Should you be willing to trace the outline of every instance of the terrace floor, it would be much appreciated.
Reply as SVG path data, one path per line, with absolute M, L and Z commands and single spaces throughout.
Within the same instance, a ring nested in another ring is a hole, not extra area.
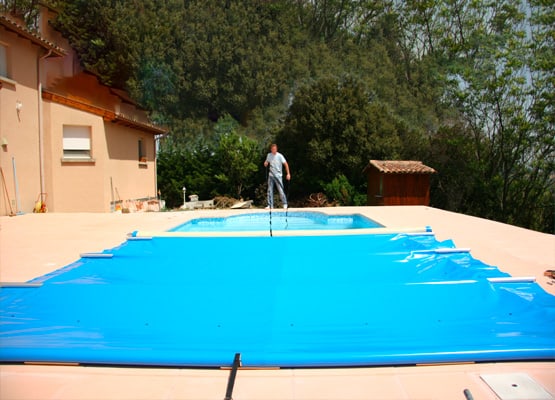
M 287 369 L 271 369 L 265 370 L 239 369 L 233 393 L 235 399 L 465 399 L 464 390 L 468 389 L 475 400 L 500 398 L 483 379 L 484 375 L 499 377 L 506 385 L 504 399 L 555 398 L 555 360 L 548 362 L 517 362 L 365 368 Z M 26 214 L 13 217 L 0 217 L 0 282 L 21 282 L 43 275 L 78 260 L 80 253 L 100 251 L 114 247 L 125 241 L 127 234 L 135 230 L 154 231 L 166 230 L 193 218 L 230 215 L 255 211 L 248 210 L 203 210 L 176 212 L 121 214 L 76 213 L 72 214 Z M 230 370 L 209 369 L 94 367 L 62 365 L 0 365 L 0 399 L 224 399 Z M 390 228 L 431 226 L 438 240 L 452 239 L 458 247 L 469 248 L 474 257 L 514 276 L 535 276 L 539 285 L 555 296 L 555 280 L 543 276 L 544 270 L 555 269 L 555 236 L 541 233 L 491 221 L 423 206 L 394 206 L 390 207 L 350 207 L 311 209 L 332 214 L 360 213 Z M 532 386 L 526 386 L 523 375 L 532 379 Z

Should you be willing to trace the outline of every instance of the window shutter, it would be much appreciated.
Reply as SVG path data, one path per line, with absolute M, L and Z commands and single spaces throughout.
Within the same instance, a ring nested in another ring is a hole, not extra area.
M 90 151 L 91 147 L 90 128 L 86 126 L 64 126 L 63 139 L 63 150 L 85 150 Z

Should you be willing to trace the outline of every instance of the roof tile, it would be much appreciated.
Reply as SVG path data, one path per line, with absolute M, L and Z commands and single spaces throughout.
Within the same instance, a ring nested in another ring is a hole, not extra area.
M 425 165 L 420 161 L 407 161 L 385 160 L 370 160 L 370 162 L 366 169 L 371 166 L 375 167 L 379 171 L 383 173 L 411 174 L 432 174 L 437 172 L 434 169 Z

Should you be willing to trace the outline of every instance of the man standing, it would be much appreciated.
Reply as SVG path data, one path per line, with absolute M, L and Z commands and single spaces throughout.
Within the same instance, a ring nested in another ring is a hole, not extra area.
M 284 209 L 288 208 L 287 199 L 284 190 L 282 179 L 282 166 L 285 166 L 286 172 L 286 179 L 290 181 L 291 177 L 289 167 L 285 157 L 277 151 L 277 144 L 272 144 L 270 148 L 271 152 L 267 156 L 263 166 L 269 167 L 268 180 L 268 205 L 266 209 L 273 208 L 274 192 L 274 185 L 276 186 Z

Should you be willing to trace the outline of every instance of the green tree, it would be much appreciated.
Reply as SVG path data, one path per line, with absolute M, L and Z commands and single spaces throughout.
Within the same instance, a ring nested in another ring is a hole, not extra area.
M 455 126 L 442 126 L 431 139 L 430 152 L 428 156 L 429 163 L 439 173 L 432 175 L 431 203 L 442 208 L 459 212 L 472 214 L 477 204 L 484 201 L 483 197 L 475 187 L 475 182 L 479 182 L 479 174 L 480 166 L 476 157 L 474 137 L 470 133 L 465 126 L 453 125 Z
M 482 198 L 482 202 L 475 211 L 480 215 L 510 223 L 521 224 L 522 208 L 522 191 L 530 182 L 529 168 L 534 161 L 536 143 L 531 128 L 527 104 L 530 99 L 524 94 L 527 92 L 525 60 L 524 29 L 523 25 L 524 15 L 519 9 L 519 3 L 512 4 L 507 0 L 502 7 L 492 7 L 492 16 L 479 35 L 480 45 L 473 49 L 474 56 L 457 77 L 463 78 L 456 93 L 459 107 L 477 139 L 475 148 L 481 167 L 480 181 L 489 183 L 486 191 L 474 194 Z
M 219 168 L 214 156 L 216 149 L 213 143 L 201 138 L 187 150 L 174 144 L 172 137 L 168 137 L 161 144 L 161 148 L 158 154 L 157 160 L 158 186 L 162 196 L 168 208 L 175 208 L 183 205 L 183 186 L 189 195 L 196 194 L 202 199 L 208 199 L 217 194 L 215 190 L 217 182 L 215 182 L 214 175 Z
M 39 7 L 39 0 L 4 0 L 0 2 L 0 13 L 5 13 L 25 22 L 28 28 L 37 29 L 38 25 Z
M 502 2 L 476 2 L 446 1 L 438 4 L 436 16 L 448 30 L 429 40 L 434 44 L 434 57 L 451 84 L 445 86 L 445 97 L 452 102 L 453 112 L 450 119 L 444 119 L 444 132 L 451 132 L 447 137 L 438 134 L 432 139 L 435 147 L 435 160 L 442 160 L 437 151 L 442 148 L 456 154 L 465 155 L 467 164 L 460 169 L 460 176 L 466 179 L 466 190 L 453 191 L 462 181 L 453 170 L 458 161 L 452 160 L 435 165 L 440 172 L 441 193 L 450 195 L 440 206 L 450 207 L 458 203 L 456 210 L 492 219 L 542 230 L 553 229 L 547 226 L 545 215 L 553 210 L 550 192 L 553 170 L 553 130 L 537 124 L 535 109 L 543 113 L 547 110 L 542 102 L 542 92 L 533 88 L 534 69 L 529 45 L 528 33 L 537 31 L 526 17 L 527 9 L 520 1 L 506 0 Z M 464 144 L 459 151 L 449 146 L 449 141 Z
M 346 181 L 361 196 L 366 183 L 361 171 L 370 158 L 418 158 L 438 169 L 431 195 L 436 206 L 543 230 L 553 230 L 554 110 L 553 2 L 549 0 L 475 0 L 408 1 L 376 0 L 181 1 L 129 0 L 59 0 L 60 15 L 56 25 L 77 51 L 83 66 L 111 85 L 128 89 L 135 100 L 150 110 L 152 119 L 172 129 L 160 152 L 160 186 L 179 201 L 183 184 L 205 197 L 220 193 L 252 195 L 251 180 L 263 181 L 261 168 L 251 177 L 225 176 L 222 164 L 246 164 L 249 158 L 225 159 L 238 150 L 242 155 L 244 140 L 265 144 L 276 139 L 294 170 L 293 195 L 342 187 Z M 11 6 L 37 2 L 3 2 Z M 229 121 L 240 124 L 226 132 Z
M 237 126 L 233 119 L 229 116 L 223 119 L 224 125 L 226 121 L 231 121 L 230 128 L 219 135 L 219 141 L 216 155 L 220 169 L 215 178 L 223 184 L 223 190 L 222 194 L 227 194 L 241 198 L 245 189 L 252 189 L 254 185 L 254 177 L 259 168 L 259 156 L 260 152 L 256 142 L 250 138 L 238 134 L 236 130 Z
M 221 116 L 229 114 L 242 123 L 246 124 L 252 111 L 258 107 L 267 106 L 282 97 L 287 88 L 286 84 L 291 76 L 293 54 L 290 42 L 295 29 L 284 22 L 287 14 L 286 9 L 280 2 L 261 2 L 256 0 L 223 2 L 215 0 L 207 1 L 191 1 L 184 3 L 180 25 L 179 59 L 181 64 L 183 82 L 179 95 L 181 99 L 186 99 L 188 106 L 180 111 L 186 116 L 203 116 L 215 121 Z
M 530 96 L 532 100 L 530 107 L 531 121 L 531 128 L 535 145 L 531 152 L 531 159 L 528 172 L 530 178 L 522 191 L 522 203 L 526 213 L 522 221 L 522 225 L 536 229 L 555 233 L 555 226 L 553 218 L 555 207 L 555 134 L 555 69 L 555 36 L 552 29 L 555 24 L 555 3 L 551 0 L 544 1 L 532 0 L 530 4 L 531 11 L 530 20 L 529 55 L 530 77 Z
M 344 175 L 340 174 L 330 182 L 322 185 L 325 193 L 328 199 L 336 202 L 342 206 L 363 205 L 366 201 L 366 196 L 363 196 L 362 202 L 359 202 L 361 196 L 357 195 L 356 188 L 352 186 Z
M 296 185 L 297 190 L 304 194 L 321 191 L 322 182 L 329 182 L 333 177 L 343 174 L 359 191 L 365 180 L 361 171 L 371 158 L 389 158 L 397 156 L 401 146 L 399 138 L 400 134 L 398 122 L 386 104 L 373 100 L 359 80 L 348 77 L 342 80 L 335 78 L 323 78 L 311 85 L 299 89 L 292 104 L 283 129 L 278 136 L 278 142 L 294 168 Z
M 298 18 L 310 33 L 318 40 L 322 40 L 328 42 L 346 37 L 349 32 L 358 23 L 357 19 L 364 19 L 368 5 L 376 2 L 372 1 L 315 0 L 317 1 L 298 1 L 296 9 L 298 14 Z
M 126 28 L 130 28 L 129 24 L 122 24 L 122 14 L 126 14 L 128 8 L 123 6 L 120 2 L 114 2 L 107 0 L 78 0 L 74 1 L 60 1 L 60 7 L 61 11 L 53 22 L 55 27 L 61 31 L 79 55 L 82 65 L 86 70 L 96 73 L 104 83 L 110 84 L 123 89 L 127 80 L 131 76 L 133 63 L 132 58 L 136 53 L 131 47 L 136 43 L 125 40 L 125 34 Z M 117 33 L 121 26 L 121 34 Z M 129 22 L 134 21 L 130 17 Z

